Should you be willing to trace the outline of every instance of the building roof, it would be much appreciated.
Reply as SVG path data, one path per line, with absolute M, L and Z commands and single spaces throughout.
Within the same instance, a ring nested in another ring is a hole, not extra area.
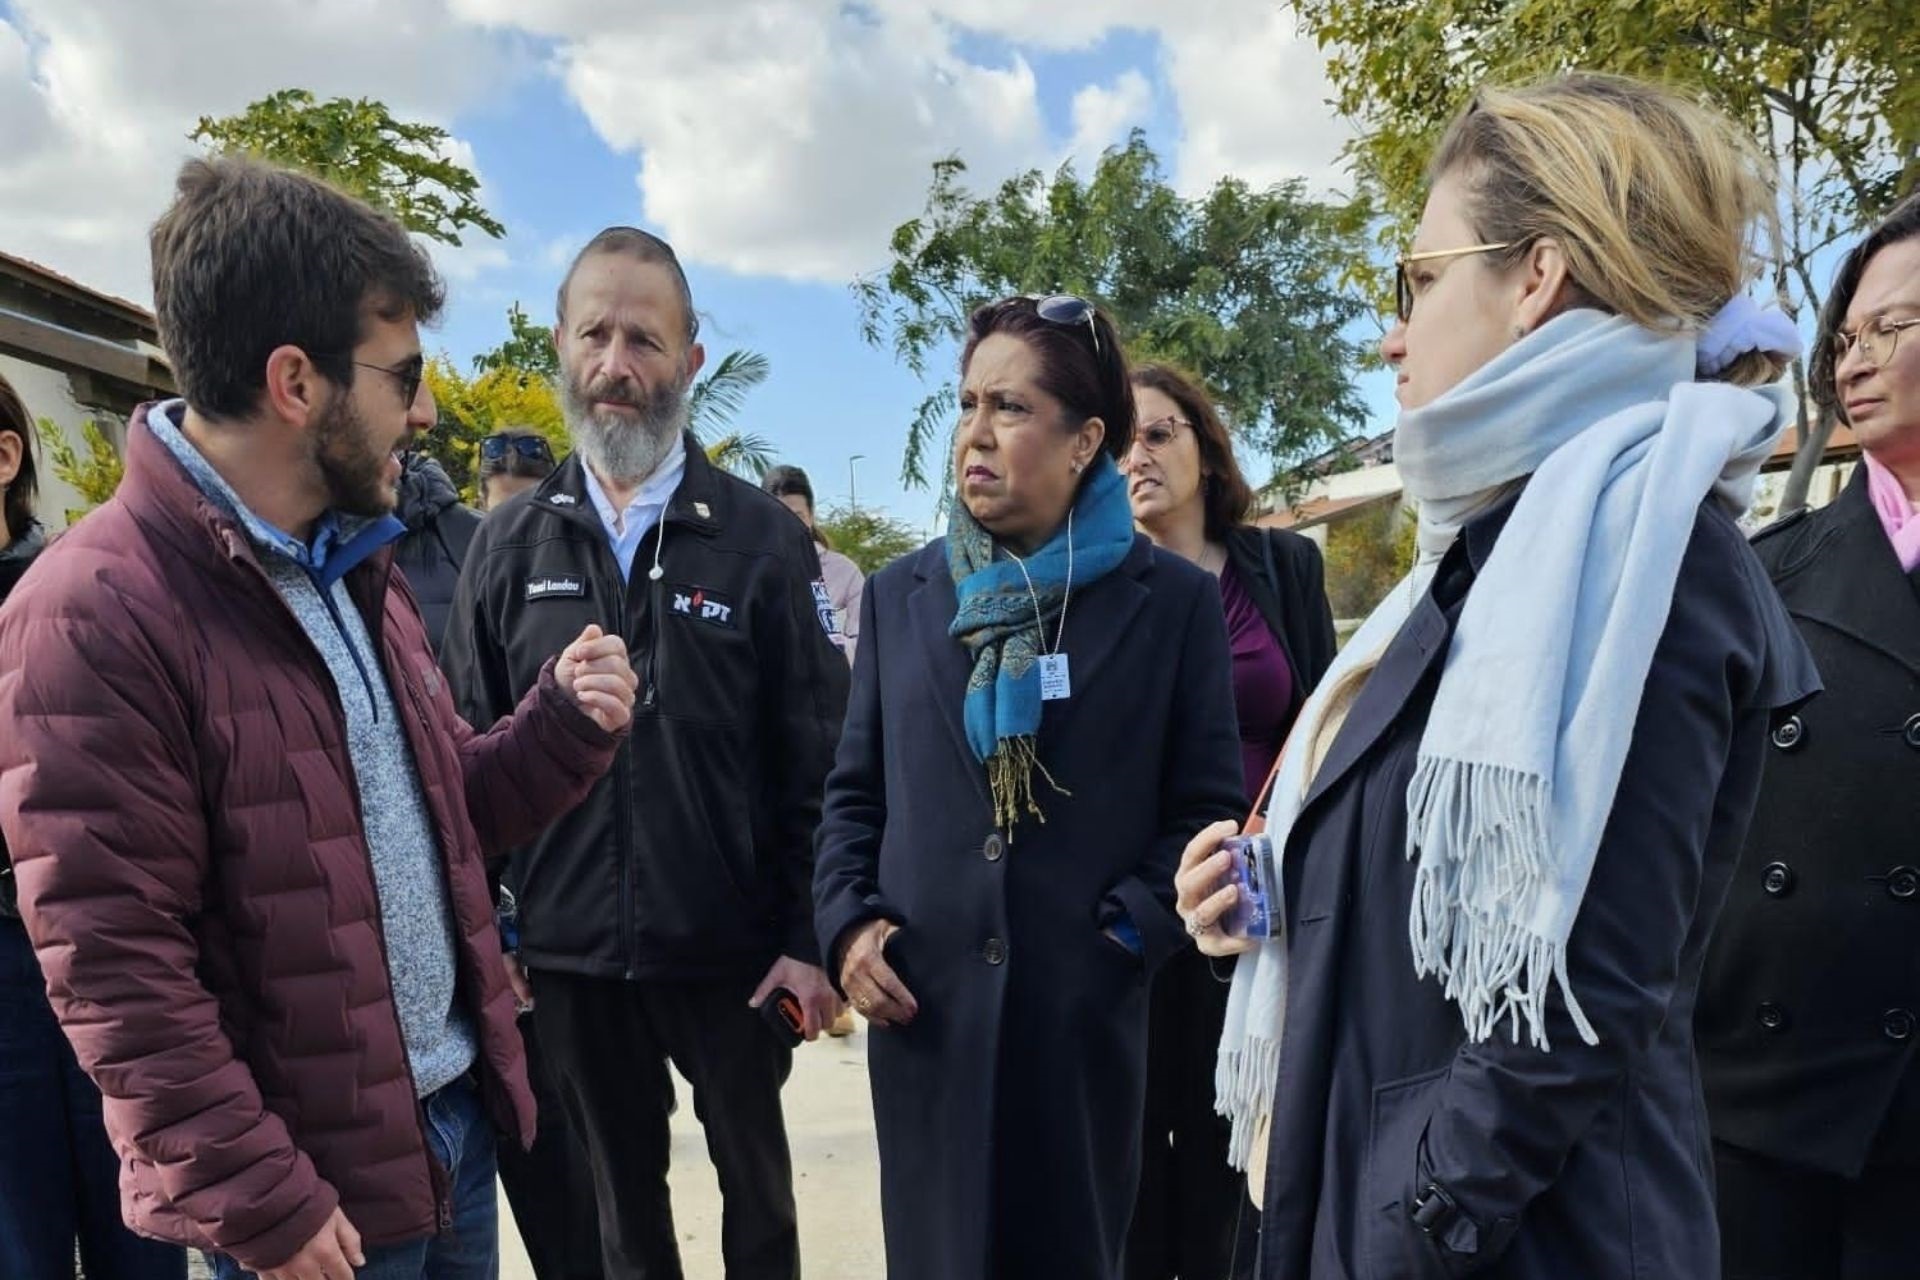
M 157 322 L 153 313 L 123 298 L 94 289 L 35 261 L 0 251 L 0 276 L 9 277 L 116 319 L 141 331 L 138 336 L 157 343 Z
M 1253 522 L 1260 527 L 1290 529 L 1299 529 L 1329 522 L 1344 515 L 1351 514 L 1372 506 L 1397 500 L 1401 491 L 1396 490 L 1351 496 L 1344 498 L 1310 498 L 1296 506 L 1260 516 Z

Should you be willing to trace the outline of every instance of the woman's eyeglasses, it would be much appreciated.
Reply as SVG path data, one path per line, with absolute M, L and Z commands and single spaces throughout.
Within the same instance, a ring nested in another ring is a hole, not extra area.
M 1833 360 L 1836 368 L 1845 360 L 1849 352 L 1856 344 L 1867 361 L 1876 367 L 1882 366 L 1893 357 L 1902 331 L 1920 324 L 1920 319 L 1890 320 L 1884 317 L 1878 317 L 1863 324 L 1852 334 L 1837 330 L 1831 338 Z
M 527 460 L 552 465 L 554 460 L 549 443 L 545 438 L 537 435 L 497 433 L 486 437 L 480 442 L 480 455 L 483 462 L 498 463 L 506 460 L 510 453 L 514 453 Z
M 1421 262 L 1456 258 L 1460 256 L 1500 251 L 1513 247 L 1511 242 L 1474 245 L 1460 248 L 1403 254 L 1396 259 L 1395 296 L 1396 317 L 1401 324 L 1408 322 L 1413 310 L 1415 299 L 1407 271 L 1409 265 Z
M 1136 429 L 1134 438 L 1149 451 L 1157 453 L 1171 444 L 1180 426 L 1192 429 L 1193 424 L 1187 420 L 1169 415 L 1140 425 Z

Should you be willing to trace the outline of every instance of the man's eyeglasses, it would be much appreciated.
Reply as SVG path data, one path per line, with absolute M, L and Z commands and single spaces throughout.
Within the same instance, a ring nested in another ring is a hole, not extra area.
M 1079 297 L 1068 294 L 1057 294 L 1035 300 L 1036 311 L 1040 318 L 1054 324 L 1066 327 L 1075 327 L 1083 323 L 1087 325 L 1093 344 L 1096 357 L 1102 355 L 1095 318 L 1096 309 L 1093 304 Z
M 397 367 L 392 367 L 357 361 L 350 362 L 356 367 L 377 371 L 395 379 L 401 391 L 403 407 L 412 408 L 424 379 L 424 357 L 415 355 Z
M 1878 317 L 1863 324 L 1852 334 L 1836 330 L 1831 339 L 1833 360 L 1836 368 L 1842 363 L 1856 343 L 1867 361 L 1876 367 L 1882 366 L 1893 357 L 1902 331 L 1920 324 L 1920 319 L 1890 320 L 1884 317 Z
M 1179 427 L 1193 428 L 1193 424 L 1187 420 L 1169 415 L 1137 426 L 1134 438 L 1150 452 L 1158 452 L 1167 447 L 1174 439 Z
M 1513 247 L 1511 242 L 1472 245 L 1466 247 L 1400 255 L 1396 260 L 1395 301 L 1396 316 L 1399 322 L 1404 324 L 1410 319 L 1415 301 L 1407 270 L 1409 265 L 1421 262 L 1455 258 L 1460 256 L 1499 251 Z
M 516 433 L 497 433 L 483 438 L 480 443 L 480 455 L 483 463 L 503 463 L 511 453 L 531 461 L 552 465 L 554 461 L 549 442 L 542 436 Z

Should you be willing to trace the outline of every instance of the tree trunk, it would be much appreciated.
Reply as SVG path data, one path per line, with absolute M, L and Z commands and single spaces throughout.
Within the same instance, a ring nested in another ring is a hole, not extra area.
M 1815 470 L 1820 466 L 1836 422 L 1836 416 L 1829 410 L 1823 409 L 1804 435 L 1797 450 L 1776 514 L 1776 519 L 1788 516 L 1807 506 L 1807 496 Z

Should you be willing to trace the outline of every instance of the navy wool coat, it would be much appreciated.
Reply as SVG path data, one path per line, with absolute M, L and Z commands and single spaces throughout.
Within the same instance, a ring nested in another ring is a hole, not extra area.
M 1240 816 L 1244 802 L 1227 639 L 1216 581 L 1140 536 L 1120 566 L 1069 600 L 1064 645 L 1071 665 L 1071 698 L 1044 704 L 1037 754 L 1064 795 L 1035 780 L 1045 823 L 1024 818 L 1012 832 L 996 828 L 984 769 L 966 742 L 961 712 L 971 659 L 947 631 L 958 605 L 942 539 L 869 579 L 848 715 L 818 834 L 815 897 L 820 944 L 830 958 L 848 929 L 882 916 L 901 925 L 887 953 L 920 1005 L 910 1027 L 875 1029 L 869 1049 L 889 1275 L 923 1280 L 1035 1277 L 1100 1280 L 1115 1276 L 1138 1176 L 1150 971 L 1189 940 L 1172 908 L 1172 878 L 1185 843 L 1209 822 Z M 1102 932 L 1124 916 L 1138 929 L 1145 954 L 1136 954 Z
M 1511 502 L 1468 526 L 1354 703 L 1313 783 L 1284 853 L 1290 964 L 1287 1020 L 1274 1105 L 1260 1247 L 1262 1280 L 1411 1280 L 1470 1275 L 1512 1280 L 1707 1280 L 1720 1274 L 1708 1128 L 1695 1056 L 1692 1015 L 1707 943 L 1751 817 L 1773 714 L 1819 689 L 1811 658 L 1736 525 L 1711 504 L 1698 510 L 1669 616 L 1638 705 L 1618 708 L 1635 725 L 1616 800 L 1569 944 L 1569 979 L 1600 1040 L 1589 1047 L 1574 1030 L 1556 991 L 1549 1004 L 1549 1053 L 1499 1031 L 1484 1044 L 1467 1044 L 1458 1010 L 1435 979 L 1416 980 L 1407 933 L 1415 865 L 1406 858 L 1406 794 L 1448 646 L 1466 597 L 1511 511 Z M 1430 1186 L 1439 1188 L 1430 1232 L 1414 1222 L 1410 1210 Z

